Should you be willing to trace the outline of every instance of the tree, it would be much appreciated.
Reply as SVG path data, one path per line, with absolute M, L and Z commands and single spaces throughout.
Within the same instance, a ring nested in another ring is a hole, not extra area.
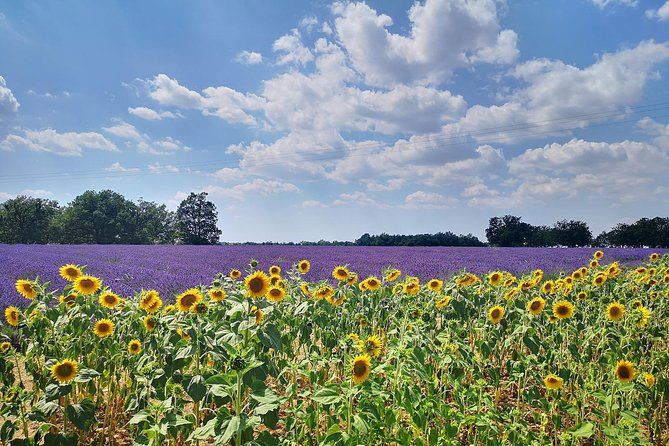
M 552 236 L 552 244 L 572 247 L 583 246 L 589 246 L 592 242 L 592 234 L 586 222 L 570 220 L 572 221 L 563 220 L 556 223 L 551 230 Z
M 190 193 L 188 197 L 181 202 L 178 208 L 176 217 L 179 233 L 182 243 L 195 245 L 214 244 L 218 243 L 221 231 L 217 226 L 218 217 L 217 216 L 216 206 L 211 202 L 207 200 L 207 192 L 202 192 L 198 194 Z
M 596 242 L 603 246 L 617 246 L 640 247 L 644 246 L 655 247 L 669 247 L 669 218 L 656 217 L 651 219 L 647 218 L 643 218 L 631 224 L 620 223 L 614 227 L 611 231 L 602 233 L 597 237 Z
M 166 205 L 147 201 L 140 199 L 137 204 L 139 221 L 137 238 L 139 243 L 146 244 L 172 244 L 176 243 L 177 236 L 176 219 L 175 213 L 167 209 Z
M 127 244 L 134 244 L 142 242 L 136 233 L 139 226 L 139 207 L 119 194 L 110 190 L 99 191 L 87 191 L 75 198 L 64 212 L 59 224 L 61 234 L 60 238 L 63 243 Z
M 0 207 L 0 243 L 17 243 L 28 244 L 37 243 L 42 244 L 51 242 L 52 224 L 54 217 L 60 213 L 61 209 L 56 201 L 39 198 L 35 198 L 24 196 L 19 196 L 3 203 Z
M 489 220 L 489 226 L 486 230 L 486 236 L 489 244 L 497 246 L 527 246 L 531 240 L 534 232 L 533 226 L 522 221 L 520 217 L 510 215 L 506 215 L 502 217 L 494 217 Z

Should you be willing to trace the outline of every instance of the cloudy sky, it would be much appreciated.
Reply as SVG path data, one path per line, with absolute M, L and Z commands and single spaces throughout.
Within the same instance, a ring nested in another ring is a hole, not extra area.
M 418 233 L 445 230 L 482 236 L 489 217 L 511 212 L 534 224 L 549 224 L 560 219 L 586 219 L 596 234 L 620 221 L 669 213 L 669 0 L 593 0 L 548 1 L 452 0 L 340 2 L 316 1 L 237 1 L 105 2 L 33 1 L 0 3 L 0 201 L 21 193 L 47 197 L 66 203 L 86 189 L 113 189 L 127 196 L 167 203 L 172 209 L 190 191 L 207 191 L 218 207 L 224 241 L 354 239 L 365 232 Z

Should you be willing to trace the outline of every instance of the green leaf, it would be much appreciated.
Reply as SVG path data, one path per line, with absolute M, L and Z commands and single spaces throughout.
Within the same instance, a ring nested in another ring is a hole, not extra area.
M 62 433 L 47 433 L 44 438 L 44 446 L 74 446 L 78 444 L 78 437 L 76 433 L 60 434 Z
M 204 378 L 200 375 L 195 375 L 191 380 L 186 389 L 186 391 L 191 398 L 192 398 L 194 402 L 198 402 L 203 399 L 207 391 Z
M 204 425 L 194 430 L 192 434 L 190 435 L 189 440 L 197 439 L 198 440 L 204 440 L 213 437 L 215 434 L 215 427 L 217 419 L 213 418 Z
M 227 427 L 223 435 L 216 441 L 220 444 L 227 444 L 231 438 L 235 435 L 240 427 L 240 416 L 235 416 L 229 420 L 227 424 Z
M 579 425 L 570 430 L 571 435 L 575 438 L 587 438 L 591 437 L 594 433 L 594 428 L 593 423 L 587 422 Z
M 45 397 L 46 401 L 52 401 L 57 399 L 68 394 L 72 391 L 72 386 L 68 384 L 69 385 L 48 384 L 45 390 Z
M 96 421 L 95 415 L 96 407 L 92 400 L 86 398 L 78 404 L 72 404 L 66 407 L 66 414 L 69 420 L 77 427 L 83 431 L 87 432 Z
M 259 331 L 258 336 L 260 340 L 266 347 L 275 349 L 281 353 L 282 349 L 281 336 L 275 325 L 271 324 L 267 324 L 264 326 L 264 330 Z
M 337 403 L 341 401 L 341 392 L 337 389 L 333 387 L 326 387 L 320 389 L 311 396 L 311 399 L 319 403 L 327 405 L 333 404 Z
M 538 354 L 540 349 L 540 345 L 538 341 L 533 337 L 530 336 L 526 334 L 523 338 L 523 342 L 534 355 Z
M 148 410 L 143 410 L 138 412 L 130 419 L 129 424 L 132 425 L 140 424 L 141 423 L 149 420 L 150 414 Z
M 85 383 L 100 375 L 100 373 L 93 369 L 87 368 L 86 368 L 79 371 L 74 381 L 78 383 Z

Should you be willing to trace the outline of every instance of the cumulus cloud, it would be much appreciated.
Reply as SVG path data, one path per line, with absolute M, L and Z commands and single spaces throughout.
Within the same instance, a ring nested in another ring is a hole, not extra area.
M 404 207 L 410 209 L 445 209 L 453 206 L 457 204 L 459 200 L 453 197 L 447 197 L 435 192 L 427 192 L 419 190 L 406 196 L 404 202 Z
M 131 124 L 122 121 L 115 125 L 110 127 L 103 127 L 103 130 L 117 137 L 127 140 L 126 145 L 133 146 L 141 153 L 145 153 L 155 155 L 170 155 L 179 152 L 190 152 L 192 149 L 177 139 L 169 137 L 155 139 L 147 134 L 139 132 L 136 127 Z
M 12 92 L 8 87 L 4 77 L 0 76 L 0 122 L 14 116 L 17 112 L 20 105 L 18 101 L 15 97 Z
M 15 198 L 19 196 L 25 196 L 37 198 L 50 198 L 53 196 L 53 192 L 48 190 L 40 189 L 25 189 L 21 191 L 16 193 L 0 192 L 0 202 L 8 200 Z
M 649 9 L 645 11 L 646 16 L 650 19 L 656 19 L 660 21 L 665 21 L 669 20 L 669 0 L 667 0 L 664 4 L 660 6 L 657 10 L 653 9 Z
M 130 114 L 146 120 L 161 120 L 164 118 L 175 118 L 178 116 L 173 113 L 169 111 L 163 111 L 159 112 L 147 107 L 128 107 L 128 113 Z
M 257 179 L 253 181 L 236 185 L 228 188 L 212 185 L 205 187 L 204 191 L 210 194 L 212 197 L 227 198 L 240 201 L 251 195 L 258 195 L 267 196 L 282 193 L 295 193 L 299 192 L 299 188 L 295 185 L 291 183 L 273 180 Z
M 244 50 L 244 51 L 239 52 L 236 56 L 234 60 L 239 63 L 246 65 L 254 65 L 262 63 L 263 58 L 261 53 Z
M 306 200 L 302 202 L 302 207 L 309 208 L 325 208 L 329 206 L 325 204 L 318 200 Z
M 603 9 L 610 5 L 621 5 L 628 6 L 632 7 L 637 5 L 637 0 L 590 0 L 593 4 L 602 9 Z
M 302 42 L 299 30 L 293 29 L 291 33 L 283 35 L 274 42 L 272 48 L 274 52 L 279 53 L 277 61 L 278 65 L 293 64 L 301 65 L 303 66 L 314 59 L 313 53 Z
M 98 150 L 114 152 L 120 152 L 117 146 L 102 135 L 95 132 L 72 132 L 60 133 L 53 129 L 49 128 L 41 130 L 33 130 L 25 129 L 22 136 L 14 134 L 8 135 L 0 144 L 0 148 L 7 151 L 13 151 L 17 149 L 25 149 L 37 152 L 48 152 L 63 156 L 82 156 L 84 150 Z

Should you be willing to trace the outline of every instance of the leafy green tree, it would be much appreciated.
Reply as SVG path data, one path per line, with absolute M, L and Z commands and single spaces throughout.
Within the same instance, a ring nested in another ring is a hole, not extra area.
M 138 208 L 138 231 L 137 238 L 141 244 L 175 244 L 177 241 L 176 212 L 169 211 L 165 205 L 147 201 L 140 199 L 137 204 Z
M 593 237 L 587 223 L 581 221 L 567 220 L 559 221 L 551 228 L 552 241 L 551 245 L 559 245 L 573 247 L 591 245 Z
M 19 196 L 0 205 L 0 243 L 42 244 L 51 242 L 52 223 L 61 210 L 57 202 L 53 200 L 23 196 Z
M 206 192 L 202 192 L 197 194 L 191 192 L 188 197 L 181 202 L 176 212 L 177 225 L 182 243 L 196 245 L 215 244 L 219 242 L 221 231 L 217 226 L 218 217 L 216 207 L 212 202 L 208 201 Z
M 535 231 L 533 226 L 522 221 L 520 217 L 510 215 L 506 215 L 502 217 L 494 217 L 489 220 L 489 227 L 485 230 L 488 243 L 495 246 L 529 246 Z

